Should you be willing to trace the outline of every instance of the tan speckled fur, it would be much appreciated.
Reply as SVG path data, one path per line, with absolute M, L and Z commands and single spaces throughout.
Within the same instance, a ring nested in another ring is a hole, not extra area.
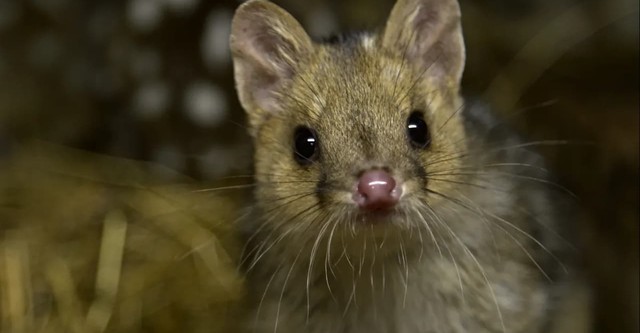
M 527 177 L 539 179 L 537 155 L 519 148 L 518 141 L 511 135 L 501 136 L 498 143 L 489 142 L 493 132 L 482 121 L 484 111 L 465 106 L 458 90 L 465 56 L 457 2 L 450 0 L 401 0 L 396 4 L 382 33 L 362 34 L 332 43 L 314 43 L 295 20 L 282 9 L 264 0 L 253 0 L 241 5 L 234 18 L 231 41 L 238 94 L 247 113 L 255 143 L 256 203 L 246 224 L 248 241 L 246 261 L 255 308 L 247 322 L 249 332 L 323 332 L 362 333 L 493 332 L 530 333 L 548 331 L 550 313 L 565 275 L 558 258 L 564 242 L 553 230 L 558 219 L 543 182 L 523 182 Z M 360 215 L 350 197 L 360 172 L 372 168 L 384 168 L 402 185 L 403 195 L 393 214 L 370 221 Z M 306 126 L 318 133 L 318 159 L 302 167 L 293 157 L 293 139 L 296 127 Z M 407 142 L 406 120 L 415 109 L 422 112 L 432 134 L 429 149 L 417 150 Z

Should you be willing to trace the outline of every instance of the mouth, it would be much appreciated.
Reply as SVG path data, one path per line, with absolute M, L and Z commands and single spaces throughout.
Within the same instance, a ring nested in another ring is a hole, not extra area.
M 391 227 L 400 214 L 399 210 L 396 208 L 392 209 L 387 209 L 371 210 L 365 211 L 359 210 L 355 216 L 353 223 L 360 226 L 365 226 L 369 227 L 373 226 L 383 228 Z
M 394 209 L 379 209 L 381 210 L 367 211 L 358 211 L 355 219 L 354 223 L 367 225 L 370 224 L 387 224 L 391 223 L 393 219 L 397 214 Z

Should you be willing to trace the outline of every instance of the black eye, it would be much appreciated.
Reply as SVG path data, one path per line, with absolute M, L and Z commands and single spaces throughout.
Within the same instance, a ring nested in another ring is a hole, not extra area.
M 316 135 L 313 130 L 307 127 L 301 126 L 296 129 L 294 135 L 294 157 L 299 164 L 303 165 L 307 165 L 314 161 L 317 155 L 318 146 L 318 141 Z
M 430 132 L 421 112 L 417 111 L 413 111 L 409 116 L 407 122 L 407 131 L 408 137 L 412 146 L 416 148 L 423 149 L 428 147 L 431 141 Z

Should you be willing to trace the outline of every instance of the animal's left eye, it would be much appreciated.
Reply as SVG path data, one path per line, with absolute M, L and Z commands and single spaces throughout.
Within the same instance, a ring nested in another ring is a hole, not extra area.
M 427 148 L 431 142 L 431 138 L 430 134 L 429 129 L 424 119 L 422 112 L 418 111 L 413 111 L 410 115 L 407 120 L 407 133 L 409 140 L 411 144 L 414 148 L 423 149 Z

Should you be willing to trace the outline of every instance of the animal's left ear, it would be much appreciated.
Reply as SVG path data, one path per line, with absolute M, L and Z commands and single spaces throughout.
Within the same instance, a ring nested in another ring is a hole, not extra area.
M 460 11 L 457 0 L 399 0 L 394 7 L 387 22 L 382 38 L 383 47 L 397 53 L 405 57 L 416 65 L 427 70 L 425 77 L 446 85 L 459 85 L 464 67 L 465 53 L 460 17 Z

